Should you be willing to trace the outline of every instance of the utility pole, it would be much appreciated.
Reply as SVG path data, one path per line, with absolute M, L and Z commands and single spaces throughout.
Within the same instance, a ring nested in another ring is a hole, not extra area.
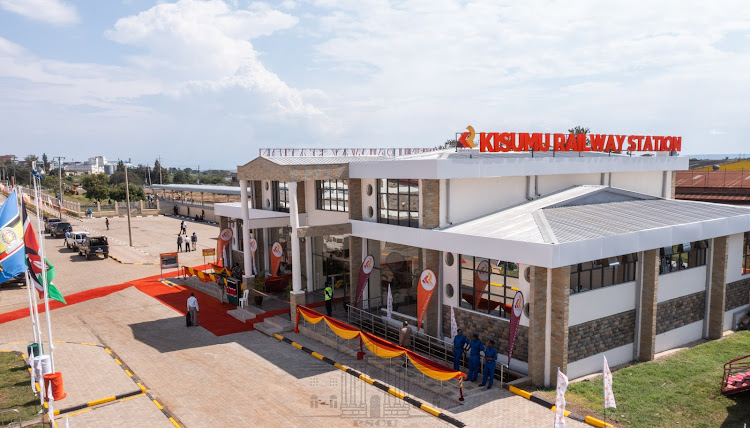
M 127 209 L 126 207 L 127 215 L 128 226 L 129 240 L 129 244 L 132 248 L 133 245 L 132 240 L 130 205 L 129 191 L 128 172 L 128 167 L 125 167 L 125 175 L 126 193 L 126 197 Z
M 64 157 L 57 156 L 58 162 L 58 167 L 59 189 L 59 205 L 60 217 L 62 220 L 63 216 L 62 208 L 63 202 L 63 198 L 62 175 L 62 160 L 66 158 Z
M 160 156 L 158 157 L 159 169 L 159 184 L 162 185 L 162 169 L 163 169 Z

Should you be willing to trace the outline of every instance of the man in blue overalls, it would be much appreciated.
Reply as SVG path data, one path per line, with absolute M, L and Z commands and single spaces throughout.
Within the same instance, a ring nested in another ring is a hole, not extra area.
M 485 351 L 485 363 L 483 376 L 483 380 L 479 386 L 484 386 L 488 383 L 487 389 L 491 389 L 493 384 L 496 363 L 498 352 L 494 347 L 495 343 L 492 339 Z
M 479 369 L 480 365 L 480 352 L 484 350 L 484 347 L 482 343 L 478 338 L 478 334 L 474 333 L 470 344 L 469 368 L 468 381 L 476 382 L 478 378 Z
M 454 349 L 453 352 L 453 367 L 456 371 L 460 370 L 460 362 L 463 355 L 465 345 L 469 343 L 469 342 L 465 335 L 462 334 L 462 330 L 458 328 L 457 333 L 453 340 Z

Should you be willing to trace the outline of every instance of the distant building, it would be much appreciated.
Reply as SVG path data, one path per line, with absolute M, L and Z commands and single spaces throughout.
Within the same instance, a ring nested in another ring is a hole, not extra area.
M 0 155 L 0 162 L 4 163 L 5 162 L 10 161 L 14 161 L 18 158 L 14 155 Z
M 708 170 L 704 169 L 685 171 L 677 171 L 675 177 L 675 199 L 720 203 L 736 205 L 750 205 L 750 161 L 746 160 L 719 166 L 719 170 Z M 744 171 L 740 169 L 730 169 L 734 166 L 742 166 L 744 162 L 747 167 Z M 723 169 L 726 165 L 727 169 Z

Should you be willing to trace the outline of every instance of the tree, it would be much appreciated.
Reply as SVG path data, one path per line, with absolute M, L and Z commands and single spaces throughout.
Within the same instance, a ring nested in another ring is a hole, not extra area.
M 173 178 L 173 182 L 176 184 L 186 184 L 191 182 L 190 178 L 188 174 L 181 170 L 178 170 L 174 173 Z
M 35 163 L 38 159 L 39 158 L 35 155 L 29 155 L 24 158 L 24 161 L 29 168 L 32 168 L 33 163 Z
M 123 161 L 122 160 L 118 160 L 117 167 L 116 166 L 116 171 L 125 171 L 125 166 Z
M 109 194 L 110 198 L 116 201 L 126 201 L 126 190 L 124 182 L 112 188 Z M 130 201 L 137 201 L 145 199 L 145 192 L 142 187 L 137 186 L 129 182 Z
M 100 173 L 102 174 L 94 174 L 82 176 L 81 183 L 86 192 L 86 196 L 90 199 L 100 201 L 109 197 L 110 191 L 109 178 L 106 174 Z
M 45 152 L 42 157 L 43 171 L 44 174 L 48 174 L 50 170 L 51 166 L 51 164 Z
M 119 170 L 111 175 L 109 179 L 110 184 L 114 185 L 118 185 L 125 182 L 125 170 L 119 171 Z M 144 183 L 143 177 L 137 174 L 133 170 L 128 170 L 128 180 L 130 184 L 143 185 Z
M 585 128 L 581 126 L 576 126 L 573 128 L 567 131 L 571 134 L 575 134 L 576 136 L 579 134 L 587 134 L 586 137 L 586 146 L 590 148 L 590 138 L 588 135 L 590 132 L 590 128 L 587 127 Z

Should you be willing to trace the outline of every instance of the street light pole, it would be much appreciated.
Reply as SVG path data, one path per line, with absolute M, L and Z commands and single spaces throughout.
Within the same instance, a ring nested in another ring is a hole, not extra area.
M 63 157 L 58 156 L 58 167 L 59 189 L 59 206 L 60 218 L 62 219 L 63 215 L 62 214 L 63 196 L 62 177 L 62 159 L 66 159 Z
M 128 172 L 128 168 L 126 165 L 125 169 L 125 173 L 126 195 L 126 199 L 127 207 L 126 207 L 128 226 L 129 244 L 132 248 L 133 245 L 132 240 L 131 223 L 130 206 L 129 189 Z

